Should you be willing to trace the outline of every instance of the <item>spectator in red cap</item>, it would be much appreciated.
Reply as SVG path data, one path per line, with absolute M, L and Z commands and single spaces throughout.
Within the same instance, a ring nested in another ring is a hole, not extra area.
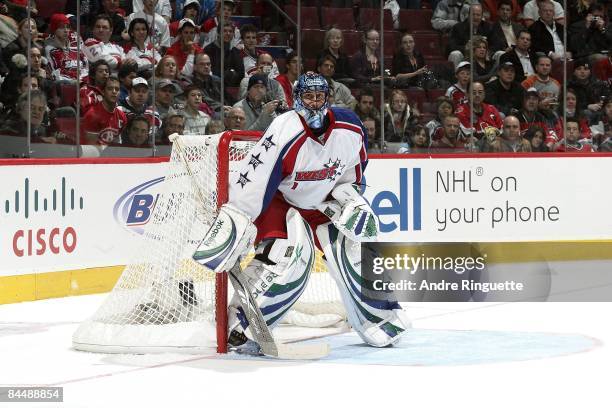
M 174 57 L 176 61 L 179 72 L 186 77 L 192 77 L 193 73 L 195 56 L 197 54 L 203 53 L 202 49 L 198 44 L 194 42 L 195 28 L 195 24 L 190 18 L 185 18 L 180 21 L 178 30 L 179 34 L 177 39 L 173 45 L 168 49 L 166 54 Z
M 77 34 L 70 31 L 70 23 L 68 17 L 63 14 L 53 14 L 50 21 L 49 28 L 51 35 L 45 43 L 45 53 L 49 63 L 53 79 L 63 81 L 74 81 L 78 79 L 80 81 L 86 80 L 88 73 L 88 61 L 82 50 L 79 54 L 77 47 L 77 42 L 81 41 Z M 80 78 L 77 78 L 77 65 L 80 64 Z

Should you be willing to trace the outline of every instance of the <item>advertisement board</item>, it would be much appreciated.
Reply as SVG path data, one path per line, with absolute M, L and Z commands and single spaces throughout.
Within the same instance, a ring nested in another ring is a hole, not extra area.
M 606 216 L 611 194 L 606 176 L 612 173 L 612 160 L 608 157 L 575 158 L 554 156 L 549 158 L 484 158 L 476 157 L 431 159 L 377 158 L 370 160 L 365 176 L 365 195 L 381 220 L 381 242 L 470 242 L 538 240 L 600 240 L 612 238 L 612 221 Z M 134 253 L 139 237 L 151 214 L 165 173 L 166 162 L 158 159 L 86 163 L 75 161 L 55 164 L 51 162 L 11 165 L 5 160 L 0 167 L 2 186 L 0 194 L 0 276 L 71 270 L 126 264 Z

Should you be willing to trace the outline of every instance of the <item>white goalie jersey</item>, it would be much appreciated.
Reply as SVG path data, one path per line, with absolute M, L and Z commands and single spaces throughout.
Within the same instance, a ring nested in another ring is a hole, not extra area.
M 329 108 L 330 124 L 325 134 L 320 139 L 314 136 L 299 114 L 294 111 L 287 112 L 275 119 L 230 181 L 229 203 L 245 212 L 254 220 L 267 208 L 278 191 L 287 203 L 299 209 L 313 210 L 329 198 L 331 192 L 338 184 L 359 183 L 367 163 L 366 145 L 367 139 L 366 132 L 360 120 L 354 112 L 340 108 Z

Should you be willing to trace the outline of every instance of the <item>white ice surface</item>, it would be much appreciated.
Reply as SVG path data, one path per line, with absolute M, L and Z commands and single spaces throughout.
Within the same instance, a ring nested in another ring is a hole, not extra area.
M 610 368 L 612 364 L 610 316 L 612 305 L 608 303 L 513 303 L 509 304 L 473 303 L 411 303 L 408 309 L 417 329 L 474 330 L 521 332 L 573 333 L 594 338 L 596 346 L 584 352 L 539 359 L 501 363 L 452 366 L 400 366 L 347 364 L 324 362 L 269 361 L 264 359 L 236 360 L 222 359 L 215 355 L 103 355 L 71 351 L 71 337 L 79 322 L 88 317 L 96 310 L 104 295 L 95 295 L 0 306 L 0 385 L 51 385 L 64 387 L 64 403 L 4 404 L 0 406 L 30 407 L 203 407 L 307 407 L 419 407 L 611 407 Z

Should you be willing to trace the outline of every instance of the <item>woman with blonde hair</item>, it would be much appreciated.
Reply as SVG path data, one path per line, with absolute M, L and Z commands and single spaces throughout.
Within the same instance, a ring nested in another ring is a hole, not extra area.
M 325 34 L 323 51 L 318 55 L 317 60 L 320 60 L 322 57 L 330 55 L 334 57 L 336 61 L 335 70 L 333 77 L 333 79 L 344 83 L 349 82 L 352 77 L 350 63 L 347 54 L 342 51 L 343 41 L 344 41 L 342 31 L 336 28 L 330 28 Z
M 473 62 L 474 66 L 473 73 L 474 77 L 473 81 L 485 83 L 489 81 L 495 74 L 497 66 L 490 58 L 487 38 L 483 36 L 474 36 L 466 45 L 465 51 L 466 61 L 470 61 L 470 55 L 473 55 Z
M 418 119 L 419 113 L 417 109 L 410 106 L 406 95 L 404 91 L 395 89 L 389 95 L 389 102 L 385 106 L 385 140 L 388 142 L 398 143 L 406 139 L 410 128 L 415 125 Z

